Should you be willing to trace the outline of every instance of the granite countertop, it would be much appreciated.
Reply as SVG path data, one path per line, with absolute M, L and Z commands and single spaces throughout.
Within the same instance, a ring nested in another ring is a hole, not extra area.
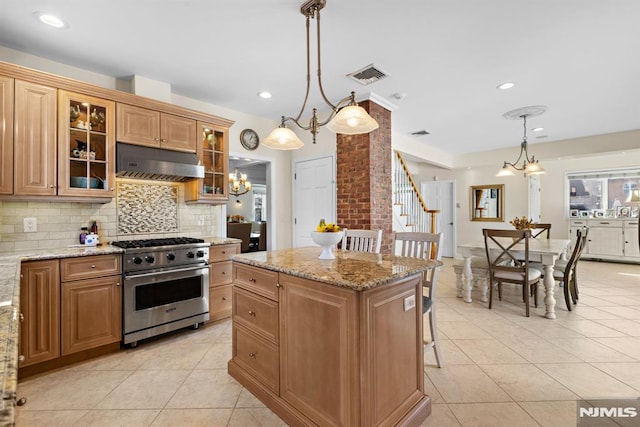
M 332 260 L 318 260 L 322 247 L 303 247 L 264 252 L 246 253 L 233 256 L 233 261 L 267 269 L 359 291 L 370 289 L 423 271 L 441 266 L 443 262 L 428 260 L 360 252 L 333 250 L 336 258 Z
M 43 249 L 9 253 L 0 253 L 0 391 L 2 398 L 0 405 L 0 425 L 13 425 L 17 385 L 18 363 L 18 345 L 19 339 L 18 332 L 20 309 L 20 302 L 19 298 L 21 265 L 22 261 L 30 261 L 111 254 L 119 254 L 125 252 L 120 248 L 109 245 L 90 247 L 75 245 L 70 247 L 55 249 Z M 240 243 L 241 239 L 217 237 L 216 236 L 203 238 L 212 245 Z

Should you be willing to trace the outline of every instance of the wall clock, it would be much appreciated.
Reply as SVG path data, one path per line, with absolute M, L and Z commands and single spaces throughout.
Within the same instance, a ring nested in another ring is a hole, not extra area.
M 255 150 L 259 145 L 259 137 L 256 131 L 252 129 L 243 129 L 240 135 L 240 141 L 243 147 L 248 150 Z

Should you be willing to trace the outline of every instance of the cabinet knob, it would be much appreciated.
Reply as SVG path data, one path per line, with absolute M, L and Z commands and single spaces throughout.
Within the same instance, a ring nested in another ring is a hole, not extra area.
M 96 267 L 95 263 L 94 265 L 93 263 L 91 266 L 92 269 L 95 269 Z
M 227 297 L 222 297 L 222 300 L 225 301 L 227 300 Z
M 226 254 L 226 251 L 222 250 L 224 251 L 221 251 L 222 254 Z
M 252 278 L 250 278 L 249 281 L 255 283 L 256 281 L 256 279 Z
M 116 282 L 116 286 L 120 286 L 120 282 Z
M 49 184 L 49 188 L 55 188 L 55 185 L 51 184 L 50 186 Z
M 281 284 L 278 282 L 277 281 L 276 286 L 277 288 L 281 288 Z
M 251 310 L 250 311 L 249 309 L 248 314 L 251 316 L 255 317 L 256 315 L 255 311 Z
M 257 353 L 258 352 L 250 352 L 249 355 L 250 358 L 254 358 L 255 360 Z
M 224 272 L 221 272 L 222 275 L 226 275 L 226 272 L 222 271 Z

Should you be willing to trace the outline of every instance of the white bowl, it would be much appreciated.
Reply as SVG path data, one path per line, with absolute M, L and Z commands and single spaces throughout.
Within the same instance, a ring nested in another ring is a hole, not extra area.
M 311 231 L 311 237 L 314 242 L 323 248 L 322 252 L 319 259 L 336 259 L 331 250 L 332 246 L 336 245 L 342 239 L 344 231 L 332 232 L 323 232 Z

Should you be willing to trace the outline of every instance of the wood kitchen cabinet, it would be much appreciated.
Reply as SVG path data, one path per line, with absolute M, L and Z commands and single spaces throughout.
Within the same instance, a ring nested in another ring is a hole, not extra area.
M 14 79 L 0 75 L 0 121 L 3 125 L 0 128 L 0 194 L 13 194 L 13 127 L 14 115 L 13 111 L 14 103 Z
M 99 255 L 86 257 L 61 259 L 61 354 L 65 355 L 121 341 L 121 322 L 122 311 L 121 304 L 121 257 L 117 255 Z
M 397 279 L 383 286 L 360 290 L 321 282 L 234 261 L 232 360 L 228 364 L 228 373 L 250 391 L 290 425 L 363 426 L 418 425 L 430 412 L 430 398 L 424 395 L 421 286 L 420 274 Z M 270 258 L 269 265 L 279 264 L 275 258 Z
M 60 90 L 58 94 L 59 128 L 58 147 L 58 194 L 69 196 L 113 197 L 115 185 L 115 102 L 85 95 Z
M 55 88 L 19 80 L 15 80 L 14 91 L 15 102 L 14 107 L 14 146 L 20 148 L 14 151 L 14 195 L 56 195 L 57 191 L 56 184 L 57 159 L 56 152 L 57 89 Z
M 232 306 L 232 291 L 233 273 L 231 256 L 240 252 L 240 244 L 233 244 L 215 245 L 210 248 L 210 257 L 209 261 L 210 265 L 209 284 L 209 312 L 211 321 L 226 318 L 231 316 Z
M 117 103 L 117 141 L 122 142 L 177 151 L 196 153 L 197 142 L 196 133 L 196 121 L 185 117 L 178 116 L 127 104 Z
M 205 169 L 205 177 L 202 179 L 193 180 L 185 185 L 185 201 L 203 203 L 223 203 L 228 201 L 228 179 L 228 129 L 208 123 L 202 122 L 198 122 L 197 154 Z
M 21 324 L 20 331 L 20 368 L 60 357 L 60 284 L 59 261 L 55 259 L 51 260 L 32 261 L 22 263 L 21 270 L 20 297 Z

